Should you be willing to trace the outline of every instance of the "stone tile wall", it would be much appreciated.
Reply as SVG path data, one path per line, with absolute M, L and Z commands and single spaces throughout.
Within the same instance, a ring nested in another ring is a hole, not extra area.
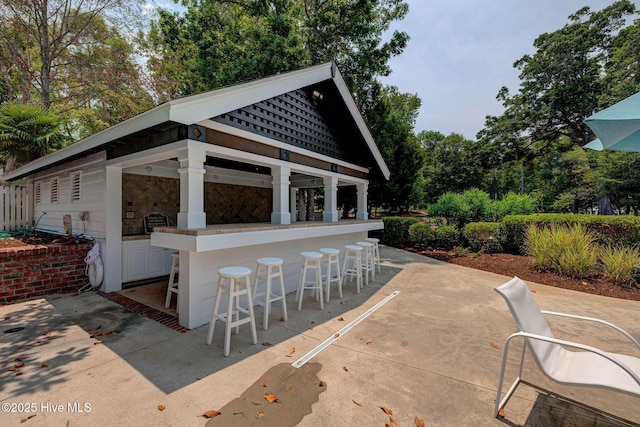
M 168 216 L 169 226 L 175 226 L 178 213 L 180 209 L 179 192 L 179 179 L 129 174 L 123 174 L 123 190 L 122 194 L 123 216 L 123 235 L 131 235 L 144 234 L 144 216 L 154 212 L 161 213 Z M 207 217 L 207 224 L 270 222 L 272 207 L 272 189 L 207 182 L 205 182 L 205 210 Z

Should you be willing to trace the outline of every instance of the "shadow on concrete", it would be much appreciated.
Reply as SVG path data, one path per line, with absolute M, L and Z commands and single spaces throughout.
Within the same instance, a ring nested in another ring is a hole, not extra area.
M 533 388 L 538 394 L 531 410 L 524 424 L 515 423 L 507 418 L 498 418 L 505 424 L 511 426 L 517 426 L 534 427 L 547 426 L 580 427 L 584 426 L 603 427 L 617 427 L 626 426 L 639 427 L 640 425 L 634 422 L 626 420 L 617 416 L 559 394 L 550 391 L 525 381 L 522 381 L 520 386 L 527 386 Z M 508 415 L 508 409 L 505 409 L 506 414 Z
M 288 297 L 288 322 L 278 321 L 280 306 L 273 304 L 268 330 L 262 330 L 263 307 L 256 306 L 255 311 L 259 344 L 253 345 L 248 325 L 241 327 L 239 334 L 231 337 L 231 355 L 223 357 L 224 329 L 220 323 L 216 328 L 212 344 L 205 345 L 208 324 L 184 333 L 179 332 L 105 299 L 95 293 L 67 295 L 29 303 L 24 309 L 10 314 L 10 319 L 1 322 L 3 329 L 26 325 L 24 330 L 3 338 L 0 342 L 0 356 L 8 369 L 16 358 L 21 357 L 24 363 L 31 366 L 28 373 L 15 377 L 7 376 L 8 380 L 0 383 L 0 391 L 5 391 L 11 382 L 9 395 L 20 395 L 34 389 L 46 390 L 56 384 L 66 381 L 69 375 L 81 369 L 88 370 L 105 360 L 110 360 L 117 356 L 161 390 L 169 394 L 291 338 L 312 330 L 363 305 L 373 305 L 383 297 L 373 295 L 403 269 L 384 265 L 381 271 L 358 295 L 355 291 L 355 281 L 346 283 L 343 288 L 343 298 L 339 298 L 333 290 L 330 302 L 321 311 L 318 303 L 310 296 L 305 296 L 302 310 L 298 311 L 292 293 Z M 95 356 L 92 351 L 98 344 L 116 354 Z M 40 364 L 48 364 L 48 368 L 40 368 Z M 341 321 L 336 330 L 344 326 Z M 42 335 L 49 331 L 53 332 L 48 336 Z M 59 341 L 55 350 L 52 345 Z

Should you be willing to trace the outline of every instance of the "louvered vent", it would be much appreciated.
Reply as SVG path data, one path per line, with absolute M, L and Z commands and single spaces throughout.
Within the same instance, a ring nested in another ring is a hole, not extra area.
M 51 178 L 50 182 L 51 190 L 50 197 L 51 195 L 51 201 L 50 199 L 51 204 L 58 204 L 59 202 L 59 197 L 58 178 L 56 177 L 52 178 Z
M 34 185 L 34 203 L 38 205 L 42 203 L 41 192 L 41 184 L 40 182 L 36 182 Z
M 71 202 L 80 202 L 81 198 L 81 176 L 80 172 L 76 172 L 71 174 Z

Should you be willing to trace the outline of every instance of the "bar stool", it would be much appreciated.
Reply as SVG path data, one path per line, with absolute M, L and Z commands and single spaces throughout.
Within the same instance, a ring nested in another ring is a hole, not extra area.
M 321 266 L 321 262 L 323 257 L 322 253 L 313 251 L 306 251 L 301 253 L 302 259 L 302 264 L 298 290 L 296 293 L 296 298 L 298 301 L 298 310 L 301 310 L 303 297 L 305 288 L 318 292 L 316 299 L 319 295 L 320 308 L 324 310 L 322 291 L 323 293 Z M 309 272 L 314 272 L 314 279 L 310 281 L 306 279 Z
M 342 275 L 342 283 L 345 284 L 345 277 L 349 275 L 349 281 L 353 280 L 353 277 L 356 277 L 356 289 L 359 294 L 362 286 L 362 257 L 363 247 L 356 245 L 345 245 L 346 252 L 345 253 L 345 257 L 343 262 Z
M 377 238 L 366 238 L 365 241 L 373 244 L 373 252 L 374 264 L 377 265 L 378 271 L 379 274 L 381 271 L 381 266 L 379 250 L 379 241 L 381 241 Z
M 323 256 L 323 261 L 326 267 L 326 273 L 325 277 L 326 283 L 326 301 L 329 302 L 330 300 L 330 290 L 332 282 L 337 282 L 338 287 L 339 297 L 342 298 L 342 280 L 340 272 L 339 260 L 339 256 L 340 250 L 333 248 L 322 248 L 318 250 Z M 335 265 L 336 275 L 332 277 L 332 265 Z
M 258 258 L 255 278 L 253 288 L 253 298 L 254 304 L 261 305 L 264 307 L 264 314 L 263 329 L 268 330 L 268 320 L 271 309 L 271 303 L 275 301 L 282 300 L 282 305 L 283 317 L 286 322 L 288 319 L 282 269 L 283 259 L 272 257 Z M 280 295 L 272 293 L 272 282 L 274 278 L 279 278 L 280 288 Z M 259 284 L 260 280 L 265 280 L 265 286 L 264 292 L 258 293 L 257 289 Z M 264 295 L 264 302 L 260 299 Z M 263 277 L 260 276 L 264 273 Z
M 172 295 L 174 292 L 176 295 L 176 313 L 178 313 L 179 307 L 179 298 L 178 281 L 174 279 L 176 279 L 176 273 L 179 273 L 179 254 L 175 253 L 172 256 L 172 263 L 171 268 L 166 295 L 165 308 L 169 308 L 170 306 Z
M 375 279 L 375 272 L 373 254 L 373 244 L 368 242 L 361 241 L 356 243 L 359 246 L 363 247 L 363 274 L 365 277 L 365 285 L 368 285 L 369 277 L 370 272 L 372 280 Z
M 215 301 L 213 313 L 208 333 L 207 344 L 211 343 L 215 327 L 216 321 L 220 320 L 226 323 L 225 333 L 224 352 L 224 357 L 229 356 L 231 328 L 236 327 L 235 333 L 239 333 L 239 326 L 246 323 L 250 323 L 253 337 L 253 344 L 257 344 L 257 338 L 253 305 L 249 281 L 250 279 L 251 269 L 245 267 L 233 266 L 222 268 L 218 270 L 219 280 L 218 289 Z M 228 294 L 228 301 L 226 313 L 218 313 L 221 298 L 223 294 Z M 248 304 L 248 308 L 246 309 L 240 306 L 240 296 L 246 295 Z M 249 315 L 241 319 L 240 313 Z M 227 286 L 224 281 L 229 281 Z M 235 314 L 235 321 L 232 319 Z

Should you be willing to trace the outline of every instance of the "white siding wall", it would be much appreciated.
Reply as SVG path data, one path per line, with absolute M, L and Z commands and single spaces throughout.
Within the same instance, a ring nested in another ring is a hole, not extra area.
M 45 211 L 39 223 L 37 228 L 58 232 L 64 232 L 63 217 L 67 214 L 71 215 L 72 223 L 72 233 L 77 234 L 83 234 L 101 239 L 105 237 L 105 231 L 104 204 L 109 200 L 104 193 L 105 161 L 105 153 L 101 152 L 66 164 L 54 167 L 31 176 L 28 181 L 33 184 L 40 182 L 40 203 L 34 203 L 33 219 L 35 223 Z M 72 173 L 80 172 L 80 201 L 72 201 Z M 52 182 L 57 178 L 58 192 L 58 203 L 51 203 Z M 89 219 L 82 222 L 78 217 L 81 211 L 89 211 Z

